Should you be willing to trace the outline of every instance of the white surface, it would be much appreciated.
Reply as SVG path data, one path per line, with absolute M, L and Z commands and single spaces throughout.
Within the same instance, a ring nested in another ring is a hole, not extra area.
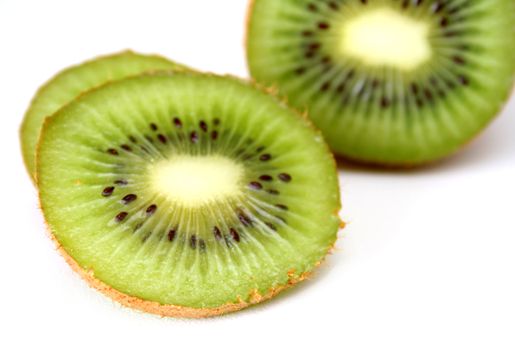
M 96 348 L 145 349 L 290 348 L 397 349 L 515 349 L 515 204 L 515 99 L 511 101 L 499 119 L 464 152 L 442 164 L 413 172 L 376 172 L 352 168 L 341 168 L 343 215 L 349 224 L 337 244 L 337 249 L 314 279 L 266 304 L 224 317 L 198 321 L 163 319 L 122 308 L 86 286 L 67 266 L 46 235 L 34 190 L 22 165 L 17 132 L 23 114 L 35 89 L 59 69 L 99 54 L 130 48 L 145 52 L 157 52 L 201 69 L 246 76 L 243 42 L 243 29 L 246 0 L 97 1 L 40 1 L 0 0 L 0 109 L 2 120 L 0 143 L 2 166 L 0 188 L 1 241 L 0 246 L 0 349 L 92 349 Z

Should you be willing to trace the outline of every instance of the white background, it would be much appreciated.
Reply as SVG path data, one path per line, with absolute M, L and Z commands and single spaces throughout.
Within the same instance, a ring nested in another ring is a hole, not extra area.
M 462 153 L 440 164 L 415 171 L 396 172 L 376 171 L 340 165 L 343 206 L 342 215 L 350 224 L 340 235 L 336 250 L 313 279 L 265 304 L 232 315 L 206 320 L 163 319 L 122 308 L 91 289 L 68 268 L 47 237 L 36 199 L 36 193 L 22 165 L 18 139 L 18 128 L 30 99 L 38 86 L 60 69 L 92 57 L 128 48 L 147 53 L 159 53 L 202 70 L 247 76 L 243 44 L 246 0 L 88 1 L 40 1 L 0 0 L 0 145 L 2 166 L 0 172 L 0 348 L 89 349 L 110 347 L 123 349 L 244 348 L 286 348 L 397 349 L 515 349 L 515 102 L 514 98 L 487 131 Z

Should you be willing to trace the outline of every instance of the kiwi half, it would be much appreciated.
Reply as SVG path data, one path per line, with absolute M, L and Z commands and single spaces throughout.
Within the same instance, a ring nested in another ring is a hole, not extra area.
M 274 84 L 293 106 L 309 110 L 310 117 L 322 131 L 332 149 L 340 155 L 364 162 L 391 165 L 414 165 L 439 159 L 457 150 L 479 133 L 496 114 L 507 98 L 513 85 L 515 68 L 515 1 L 509 0 L 253 0 L 248 23 L 247 50 L 249 68 L 254 79 L 267 84 Z
M 38 150 L 38 180 L 41 206 L 50 230 L 67 260 L 89 283 L 125 305 L 166 316 L 203 317 L 236 310 L 272 297 L 284 288 L 304 279 L 321 261 L 334 244 L 340 222 L 338 215 L 340 204 L 335 162 L 322 137 L 309 123 L 270 95 L 234 78 L 189 73 L 171 74 L 162 73 L 129 78 L 108 84 L 85 94 L 59 111 L 45 122 Z
M 131 51 L 124 51 L 116 54 L 99 57 L 66 69 L 59 73 L 42 86 L 35 95 L 21 125 L 20 134 L 23 158 L 27 169 L 33 181 L 35 177 L 35 151 L 40 132 L 44 119 L 54 113 L 60 108 L 74 99 L 80 94 L 90 89 L 110 81 L 154 70 L 185 70 L 185 67 L 158 56 L 138 54 Z

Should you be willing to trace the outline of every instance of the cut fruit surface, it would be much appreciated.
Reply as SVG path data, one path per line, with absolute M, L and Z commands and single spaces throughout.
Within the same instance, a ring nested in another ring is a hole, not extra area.
M 112 83 L 85 94 L 59 111 L 45 123 L 38 152 L 38 177 L 41 205 L 50 229 L 65 252 L 93 285 L 100 283 L 110 289 L 107 293 L 125 304 L 165 315 L 203 316 L 232 311 L 275 295 L 278 291 L 302 279 L 317 266 L 334 244 L 338 227 L 339 192 L 334 161 L 322 137 L 309 123 L 268 94 L 233 78 L 183 73 L 135 77 Z
M 358 161 L 390 165 L 414 165 L 439 159 L 453 153 L 479 133 L 498 112 L 512 89 L 515 73 L 515 2 L 511 0 L 352 0 L 296 1 L 254 0 L 248 21 L 247 52 L 250 73 L 257 81 L 274 86 L 298 109 L 308 109 L 310 117 L 323 132 L 329 144 L 336 153 Z
M 125 51 L 117 54 L 100 57 L 66 69 L 58 74 L 42 86 L 34 97 L 25 115 L 20 131 L 22 150 L 25 164 L 32 178 L 35 176 L 35 155 L 36 147 L 42 125 L 46 117 L 50 116 L 59 109 L 85 91 L 111 81 L 146 72 L 158 70 L 185 70 L 185 67 L 158 56 L 138 54 L 130 51 Z

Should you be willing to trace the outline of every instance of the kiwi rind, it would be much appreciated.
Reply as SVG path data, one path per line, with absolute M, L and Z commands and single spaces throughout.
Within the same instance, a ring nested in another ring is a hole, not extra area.
M 23 159 L 26 169 L 29 174 L 32 181 L 36 185 L 36 158 L 35 154 L 41 127 L 45 119 L 52 115 L 42 116 L 41 122 L 37 120 L 41 117 L 37 112 L 37 108 L 41 108 L 38 104 L 63 77 L 71 76 L 83 68 L 109 60 L 118 59 L 129 58 L 151 60 L 155 62 L 155 68 L 150 67 L 144 72 L 149 72 L 161 69 L 182 71 L 191 70 L 189 67 L 172 61 L 164 57 L 154 54 L 143 54 L 135 52 L 131 50 L 124 50 L 119 52 L 98 56 L 68 67 L 58 72 L 39 87 L 32 99 L 26 111 L 21 125 L 19 131 Z M 56 109 L 54 107 L 54 113 L 68 103 L 72 101 L 83 93 L 90 89 L 116 79 L 117 78 L 111 78 L 94 85 L 77 94 L 71 101 L 68 101 Z M 39 126 L 39 131 L 32 130 Z M 38 135 L 34 135 L 36 131 Z
M 237 302 L 231 301 L 224 305 L 210 308 L 199 308 L 168 304 L 161 304 L 157 302 L 142 299 L 119 291 L 111 287 L 95 276 L 92 270 L 82 267 L 61 245 L 47 223 L 48 230 L 52 239 L 55 243 L 58 250 L 72 268 L 91 286 L 123 305 L 143 311 L 163 316 L 194 318 L 214 316 L 239 310 L 254 304 L 260 303 L 273 297 L 282 291 L 306 279 L 313 271 L 308 270 L 298 273 L 294 271 L 288 271 L 287 283 L 275 286 L 266 293 L 261 294 L 255 290 L 250 290 L 247 296 L 238 297 Z M 258 84 L 248 82 L 236 77 L 226 76 L 224 78 L 238 81 L 250 85 L 275 99 L 278 104 L 291 110 L 284 102 L 272 94 L 270 90 Z M 195 72 L 184 72 L 178 73 L 174 71 L 167 72 L 161 71 L 142 74 L 142 76 L 163 76 L 186 75 L 201 75 Z M 321 137 L 320 133 L 306 116 L 295 111 L 300 120 L 314 132 Z M 334 215 L 340 222 L 340 229 L 345 225 L 339 218 L 338 213 L 340 209 L 340 192 L 336 193 L 338 206 L 334 208 Z M 44 123 L 42 132 L 43 136 L 47 128 L 53 122 L 55 118 L 47 118 Z M 114 83 L 108 82 L 103 85 L 90 90 L 83 95 L 86 95 Z M 327 254 L 334 247 L 336 236 L 327 249 Z M 336 162 L 331 156 L 333 170 L 336 174 Z M 45 208 L 42 203 L 40 191 L 40 206 L 45 214 Z M 38 144 L 37 159 L 40 157 L 39 149 L 42 139 Z M 325 150 L 331 154 L 327 144 L 323 143 Z M 312 266 L 313 269 L 319 266 L 323 259 Z M 206 76 L 217 76 L 213 74 L 202 74 Z M 81 99 L 82 95 L 75 99 Z
M 74 272 L 78 274 L 91 287 L 99 291 L 104 295 L 125 307 L 164 317 L 184 318 L 195 319 L 213 317 L 238 311 L 257 304 L 268 301 L 282 292 L 309 278 L 313 275 L 314 271 L 304 272 L 297 276 L 293 270 L 288 276 L 288 282 L 283 285 L 279 285 L 270 289 L 266 294 L 262 295 L 256 290 L 249 291 L 250 298 L 246 302 L 241 296 L 237 302 L 228 302 L 227 304 L 213 308 L 197 308 L 168 304 L 161 304 L 157 302 L 146 300 L 120 292 L 107 284 L 96 278 L 93 271 L 82 268 L 66 251 L 60 244 L 55 236 L 48 230 L 51 239 L 54 243 L 57 250 Z M 317 268 L 324 262 L 322 260 L 314 266 Z M 328 249 L 327 255 L 331 253 L 333 246 Z
M 419 156 L 401 157 L 369 153 L 353 152 L 338 144 L 338 139 L 335 140 L 334 129 L 328 132 L 326 128 L 321 127 L 328 143 L 339 159 L 360 165 L 396 170 L 417 168 L 438 163 L 447 159 L 462 151 L 479 136 L 482 134 L 500 112 L 510 96 L 515 85 L 515 41 L 508 39 L 515 35 L 515 27 L 512 26 L 511 31 L 506 27 L 506 23 L 515 22 L 515 3 L 505 0 L 499 0 L 497 12 L 504 10 L 503 14 L 508 14 L 498 21 L 498 29 L 503 25 L 507 29 L 506 34 L 496 40 L 497 58 L 503 57 L 501 68 L 504 74 L 499 74 L 500 78 L 497 84 L 498 93 L 495 99 L 495 103 L 491 103 L 490 109 L 487 117 L 483 118 L 472 133 L 455 144 L 444 149 L 433 150 L 431 154 L 426 154 Z M 247 66 L 252 78 L 272 87 L 286 100 L 290 94 L 281 88 L 282 84 L 279 80 L 271 80 L 260 76 L 253 70 L 251 50 L 251 29 L 256 6 L 266 0 L 251 0 L 247 9 L 245 45 L 246 50 Z M 289 101 L 295 108 L 306 109 L 312 118 L 317 115 L 310 108 L 309 104 L 300 104 Z M 312 3 L 319 7 L 319 2 L 313 1 L 300 2 L 306 5 Z M 326 6 L 330 2 L 320 3 L 320 6 Z M 316 125 L 320 127 L 318 121 L 314 118 Z M 339 139 L 345 135 L 338 135 Z M 504 52 L 504 57 L 500 52 Z

